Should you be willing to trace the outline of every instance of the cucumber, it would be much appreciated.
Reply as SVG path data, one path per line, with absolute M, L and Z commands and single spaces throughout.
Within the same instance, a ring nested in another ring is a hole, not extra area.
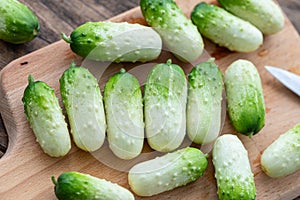
M 0 39 L 7 42 L 15 44 L 20 44 L 31 41 L 33 39 L 38 35 L 40 28 L 37 16 L 24 4 L 16 0 L 1 0 L 0 3 Z
M 105 86 L 104 93 L 104 101 L 107 123 L 107 135 L 110 148 L 117 157 L 124 159 L 131 159 L 139 155 L 143 147 L 144 135 L 143 106 L 142 94 L 138 80 L 132 75 L 126 72 L 125 69 L 121 69 L 121 71 L 109 78 L 109 79 Z
M 119 22 L 121 23 L 105 21 L 106 22 L 88 22 L 78 27 L 71 33 L 70 37 L 68 37 L 64 34 L 62 34 L 62 38 L 69 44 L 73 52 L 83 57 L 90 59 L 99 61 L 122 62 L 134 62 L 139 61 L 144 62 L 156 59 L 160 54 L 162 46 L 162 42 L 160 37 L 154 30 L 149 27 L 137 24 L 130 24 L 126 22 Z
M 274 178 L 283 177 L 293 173 L 300 169 L 300 124 L 298 124 L 283 134 L 277 139 L 269 146 L 265 149 L 261 157 L 261 166 L 263 171 L 269 176 Z
M 172 64 L 170 58 L 167 62 L 155 65 L 149 73 L 146 80 L 144 96 L 144 104 L 145 128 L 147 140 L 151 148 L 158 151 L 165 152 L 174 150 L 180 146 L 186 134 L 186 113 L 187 91 L 187 82 L 183 70 L 177 64 Z
M 246 0 L 248 1 L 240 0 L 218 0 L 221 5 L 227 10 L 233 14 L 253 24 L 265 34 L 273 34 L 278 32 L 283 29 L 284 25 L 284 16 L 279 6 L 272 0 Z
M 39 143 L 43 151 L 50 156 L 54 157 L 58 157 L 66 155 L 69 151 L 71 147 L 70 137 L 63 113 L 53 89 L 44 82 L 40 81 L 35 82 L 33 76 L 29 74 L 28 80 L 28 84 L 24 92 L 22 100 L 24 106 L 24 110 L 31 127 L 32 128 L 38 143 Z
M 56 197 L 60 200 L 134 200 L 134 196 L 130 191 L 123 187 L 115 183 L 113 183 L 104 179 L 98 178 L 87 174 L 76 172 L 63 172 L 56 181 L 54 176 L 52 176 L 52 182 L 55 184 L 54 189 Z
M 187 115 L 187 133 L 190 139 L 195 143 L 200 144 L 204 144 L 209 143 L 216 139 L 221 129 L 221 119 L 222 103 L 223 81 L 223 75 L 218 66 L 215 64 L 213 59 L 206 62 L 203 62 L 195 66 L 191 71 L 188 76 L 189 87 L 188 88 Z
M 215 170 L 215 177 L 217 181 L 218 195 L 219 199 L 222 200 L 240 199 L 247 200 L 254 200 L 256 196 L 256 189 L 254 180 L 254 176 L 252 172 L 248 157 L 248 154 L 242 143 L 237 136 L 229 134 L 225 134 L 217 138 L 213 147 L 212 156 L 213 154 L 213 159 L 212 159 Z
M 186 148 L 175 151 L 176 152 L 169 153 L 151 160 L 145 161 L 136 165 L 131 168 L 128 174 L 128 181 L 131 188 L 134 193 L 140 196 L 151 196 L 167 191 L 171 190 L 178 187 L 183 186 L 191 182 L 195 181 L 202 176 L 207 167 L 208 163 L 206 156 L 198 149 L 190 147 L 186 147 Z
M 186 17 L 176 3 L 172 0 L 141 0 L 140 5 L 142 13 L 148 24 L 156 30 L 160 35 L 164 43 L 170 52 L 174 54 L 178 58 L 183 61 L 187 62 L 191 62 L 199 58 L 202 53 L 204 46 L 202 38 L 196 27 L 192 24 L 191 20 Z
M 250 137 L 254 135 L 260 131 L 264 127 L 265 123 L 265 114 L 266 112 L 262 86 L 260 77 L 258 72 L 256 68 L 253 63 L 247 60 L 239 59 L 234 62 L 229 66 L 225 72 L 225 84 L 227 100 L 227 108 L 230 120 L 235 129 L 239 132 Z
M 215 5 L 202 2 L 195 6 L 191 14 L 191 18 L 193 23 L 197 26 L 201 34 L 209 39 L 215 43 L 219 45 L 227 48 L 232 51 L 243 52 L 251 52 L 257 50 L 263 42 L 263 36 L 261 32 L 254 26 L 248 22 L 241 19 L 235 16 L 223 9 Z
M 62 98 L 68 117 L 72 136 L 75 143 L 80 149 L 84 150 L 89 152 L 94 151 L 100 148 L 104 142 L 106 129 L 106 124 L 104 111 L 101 93 L 99 87 L 97 80 L 86 68 L 82 67 L 77 67 L 73 62 L 68 69 L 64 72 L 60 79 L 60 90 Z

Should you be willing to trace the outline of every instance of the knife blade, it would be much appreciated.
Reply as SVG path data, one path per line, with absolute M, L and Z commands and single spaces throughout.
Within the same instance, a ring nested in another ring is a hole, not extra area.
M 283 69 L 277 67 L 269 66 L 265 66 L 265 69 L 278 80 L 284 85 L 292 91 L 299 96 L 300 96 L 300 76 L 298 75 Z

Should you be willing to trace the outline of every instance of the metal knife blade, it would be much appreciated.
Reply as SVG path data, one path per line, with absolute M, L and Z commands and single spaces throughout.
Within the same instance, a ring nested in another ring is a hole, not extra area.
M 265 67 L 270 74 L 271 74 L 277 79 L 284 85 L 299 96 L 300 96 L 300 76 L 286 70 L 276 67 L 269 66 L 265 66 Z

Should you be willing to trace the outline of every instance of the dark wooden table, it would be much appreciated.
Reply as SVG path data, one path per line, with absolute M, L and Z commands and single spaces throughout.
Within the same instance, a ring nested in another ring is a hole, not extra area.
M 39 36 L 32 41 L 21 45 L 14 45 L 0 41 L 0 70 L 4 68 L 7 64 L 13 60 L 31 52 L 46 46 L 61 39 L 60 33 L 64 32 L 68 34 L 79 25 L 88 21 L 102 21 L 135 7 L 139 5 L 139 0 L 89 0 L 85 1 L 77 0 L 64 1 L 60 0 L 19 0 L 29 6 L 35 13 L 38 16 L 41 28 Z M 300 0 L 278 0 L 283 10 L 299 32 L 300 33 Z M 0 158 L 5 153 L 8 143 L 9 143 L 4 124 L 0 116 Z

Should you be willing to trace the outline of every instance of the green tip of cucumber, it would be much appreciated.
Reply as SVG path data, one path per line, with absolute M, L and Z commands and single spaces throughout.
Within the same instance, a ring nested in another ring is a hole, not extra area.
M 28 77 L 28 82 L 29 84 L 34 82 L 34 78 L 33 75 L 30 74 Z
M 57 182 L 54 176 L 52 176 L 51 179 L 54 185 L 56 186 L 57 184 Z
M 173 64 L 172 63 L 172 60 L 170 59 L 168 59 L 166 63 L 169 65 Z
M 69 37 L 64 33 L 61 34 L 63 40 L 68 43 L 72 43 L 72 41 L 70 37 Z
M 74 61 L 72 61 L 70 65 L 71 69 L 73 67 L 77 67 Z

